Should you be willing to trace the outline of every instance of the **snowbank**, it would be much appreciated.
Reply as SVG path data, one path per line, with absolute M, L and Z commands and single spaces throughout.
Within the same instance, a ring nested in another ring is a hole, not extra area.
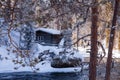
M 6 48 L 5 46 L 1 47 L 0 48 L 0 53 L 1 57 L 0 64 L 0 73 L 15 72 L 32 71 L 31 72 L 34 70 L 30 67 L 28 66 L 23 67 L 19 64 L 15 64 L 11 61 L 14 59 L 15 59 L 16 55 L 15 57 L 15 53 L 9 53 Z M 35 66 L 35 68 L 39 68 L 41 70 L 36 71 L 41 73 L 50 72 L 80 72 L 81 71 L 81 67 L 77 67 L 63 68 L 55 68 L 51 67 L 51 65 L 50 61 L 43 61 L 39 63 Z M 62 51 L 62 47 L 61 49 L 56 48 L 58 47 L 44 46 L 44 47 L 41 45 L 37 44 L 38 52 L 39 53 L 45 50 L 50 50 L 52 53 L 52 51 L 56 52 L 57 55 L 59 51 Z
M 31 72 L 33 71 L 31 67 L 27 66 L 23 67 L 19 64 L 15 64 L 11 61 L 14 59 L 15 59 L 16 55 L 15 57 L 15 53 L 10 53 L 7 51 L 7 47 L 3 46 L 1 47 L 0 48 L 0 73 L 15 72 L 31 71 Z M 48 72 L 79 72 L 81 71 L 81 67 L 77 67 L 63 68 L 55 68 L 51 67 L 51 65 L 50 61 L 46 61 L 48 60 L 44 61 L 43 61 L 39 63 L 35 66 L 35 68 L 39 68 L 39 70 L 37 72 L 43 73 Z M 59 54 L 59 52 L 63 50 L 62 48 L 58 49 L 60 48 L 52 46 L 43 46 L 39 44 L 36 44 L 34 47 L 36 46 L 36 56 L 40 53 L 44 51 L 45 50 L 49 50 L 51 52 L 56 52 L 54 53 Z M 86 48 L 79 48 L 80 51 L 79 52 L 75 52 L 77 53 L 73 56 L 77 57 L 81 57 L 84 61 L 84 57 L 89 57 L 89 53 L 86 53 Z M 115 51 L 114 49 L 113 53 L 113 57 L 118 58 L 120 58 L 120 56 L 119 51 Z M 14 69 L 17 68 L 19 69 Z M 84 67 L 86 67 L 85 65 Z

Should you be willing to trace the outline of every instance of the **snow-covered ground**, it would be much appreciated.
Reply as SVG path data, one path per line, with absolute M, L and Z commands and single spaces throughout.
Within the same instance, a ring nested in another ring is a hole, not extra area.
M 0 46 L 0 73 L 13 72 L 18 72 L 27 71 L 31 71 L 32 73 L 33 69 L 31 67 L 27 66 L 23 67 L 19 64 L 15 64 L 11 61 L 14 59 L 15 59 L 16 55 L 15 57 L 15 53 L 9 53 L 6 46 L 2 46 L 1 48 Z M 51 61 L 43 61 L 39 63 L 35 66 L 35 68 L 39 68 L 39 70 L 37 72 L 43 73 L 48 72 L 79 72 L 81 71 L 81 67 L 67 68 L 55 68 L 51 67 L 50 62 Z M 39 45 L 41 44 L 36 44 L 37 53 L 43 52 L 45 50 L 50 50 L 50 52 L 56 52 L 57 55 L 58 53 L 58 52 L 62 51 L 62 48 L 59 49 L 58 47 L 45 46 Z M 86 53 L 86 49 L 88 48 L 85 48 L 79 47 L 79 53 L 75 54 L 74 56 L 82 58 L 84 61 L 84 57 L 89 57 L 89 53 Z M 120 58 L 120 56 L 119 51 L 115 50 L 113 52 L 113 57 L 118 58 Z M 107 48 L 106 51 L 107 53 Z M 14 69 L 17 68 L 19 69 Z M 107 55 L 106 56 L 107 58 Z
M 1 59 L 2 59 L 4 60 L 0 60 L 0 73 L 13 72 L 18 72 L 27 71 L 31 71 L 32 72 L 33 71 L 31 67 L 27 66 L 26 67 L 22 67 L 22 66 L 18 64 L 14 64 L 12 61 L 15 57 L 15 55 L 13 54 L 9 54 L 9 56 L 5 46 L 2 47 L 0 47 L 0 51 Z M 36 65 L 36 68 L 38 68 L 41 70 L 36 71 L 41 73 L 50 72 L 80 72 L 81 71 L 81 67 L 67 68 L 55 68 L 51 67 L 50 62 L 48 61 L 42 61 L 44 62 L 40 62 L 40 63 Z M 57 49 L 57 47 L 52 47 L 46 46 L 44 47 L 40 45 L 37 45 L 39 49 L 39 52 L 41 52 L 48 49 L 52 51 L 56 51 L 57 55 L 58 53 L 61 49 Z M 86 53 L 86 50 L 83 48 L 79 48 L 80 50 L 79 55 L 75 55 L 78 56 L 80 57 L 81 55 L 84 59 L 84 57 L 89 57 L 89 53 Z M 113 57 L 118 58 L 120 58 L 120 56 L 119 51 L 115 50 L 113 52 Z M 17 69 L 13 69 L 16 67 L 20 67 Z M 7 60 L 6 58 L 7 56 Z M 106 51 L 107 53 L 107 50 Z M 107 58 L 107 55 L 106 56 Z
M 18 72 L 27 71 L 31 71 L 32 73 L 33 69 L 31 67 L 27 66 L 23 67 L 19 64 L 15 64 L 11 61 L 14 59 L 15 59 L 15 53 L 9 53 L 6 48 L 5 46 L 1 47 L 0 48 L 0 53 L 1 57 L 0 64 L 0 73 L 13 72 Z M 81 67 L 67 68 L 55 68 L 51 67 L 50 62 L 48 61 L 43 61 L 39 63 L 34 67 L 41 69 L 36 72 L 38 72 L 42 73 L 47 72 L 80 72 L 81 71 Z M 58 47 L 54 47 L 46 46 L 44 47 L 38 44 L 39 45 L 37 45 L 39 50 L 37 51 L 40 52 L 41 52 L 45 50 L 49 50 L 48 49 L 52 51 L 55 51 L 56 53 L 60 51 L 61 49 L 60 50 L 58 49 L 56 48 Z M 14 69 L 17 68 L 19 69 Z M 76 56 L 78 56 L 77 54 Z
M 83 57 L 90 57 L 90 53 L 87 53 L 87 49 L 90 49 L 90 47 L 82 48 L 84 47 L 79 47 L 78 49 L 80 53 Z M 113 52 L 112 57 L 115 58 L 120 58 L 120 51 L 116 50 L 113 50 Z M 109 56 L 108 55 L 108 49 L 105 49 L 106 54 L 105 57 Z M 98 50 L 103 53 L 101 49 Z
M 34 69 L 29 66 L 24 66 L 23 68 L 21 64 L 16 64 L 12 61 L 17 59 L 16 56 L 17 56 L 16 53 L 13 52 L 13 48 L 11 47 L 1 46 L 0 49 L 0 73 L 11 72 L 16 72 L 29 71 L 33 71 Z M 55 68 L 51 67 L 50 61 L 49 60 L 47 61 L 43 61 L 38 63 L 35 67 L 36 68 L 38 68 L 41 69 L 36 72 L 77 72 L 81 71 L 81 67 L 67 68 Z M 32 51 L 32 53 L 36 53 L 33 55 L 31 53 L 32 57 L 38 57 L 39 53 L 44 52 L 42 51 L 49 50 L 50 52 L 54 52 L 57 56 L 61 50 L 62 52 L 63 50 L 63 48 L 59 48 L 54 46 L 43 46 L 39 44 L 35 43 L 34 43 Z M 13 31 L 11 32 L 11 36 L 13 40 L 14 44 L 18 46 L 19 44 L 19 36 L 20 36 L 19 32 Z M 74 57 L 78 57 L 82 59 L 83 59 L 83 56 L 77 52 L 75 52 L 76 54 L 75 53 Z M 9 38 L 8 41 L 9 43 Z M 44 30 L 43 28 L 42 30 Z M 55 32 L 54 30 L 53 32 Z M 57 31 L 56 33 L 58 33 Z

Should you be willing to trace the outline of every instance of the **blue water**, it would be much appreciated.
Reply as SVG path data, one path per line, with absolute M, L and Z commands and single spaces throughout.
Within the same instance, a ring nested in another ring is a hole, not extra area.
M 81 80 L 81 77 L 79 73 L 38 73 L 24 72 L 18 72 L 14 73 L 0 73 L 0 80 Z

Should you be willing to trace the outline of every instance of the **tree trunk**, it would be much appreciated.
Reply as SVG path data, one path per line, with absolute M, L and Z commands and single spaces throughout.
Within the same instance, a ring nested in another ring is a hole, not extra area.
M 109 41 L 110 29 L 108 28 L 107 27 L 105 33 L 106 31 L 106 48 L 108 48 Z
M 107 60 L 106 71 L 105 80 L 110 80 L 110 75 L 111 67 L 112 57 L 112 53 L 114 44 L 115 30 L 116 23 L 117 17 L 117 13 L 119 2 L 119 0 L 115 0 L 114 13 L 113 17 L 111 30 L 110 35 L 109 45 L 108 52 L 108 56 Z
M 118 40 L 118 49 L 120 52 L 120 32 L 118 32 L 119 37 Z
M 118 37 L 119 35 L 118 40 L 118 49 L 120 53 L 120 0 L 119 0 L 118 11 L 117 10 L 118 13 L 117 14 L 118 18 L 117 16 L 118 22 Z
M 90 68 L 89 73 L 89 80 L 96 80 L 96 70 L 97 58 L 97 54 L 98 50 L 97 45 L 97 32 L 98 24 L 97 26 L 98 18 L 98 6 L 96 5 L 97 6 L 93 6 L 92 9 L 92 15 L 91 22 L 92 20 L 91 31 L 91 48 L 90 59 L 89 70 Z M 97 0 L 93 0 L 93 4 L 96 4 L 97 2 Z
M 77 41 L 79 38 L 79 26 L 77 29 Z M 77 49 L 78 51 L 79 44 L 79 40 L 77 43 Z

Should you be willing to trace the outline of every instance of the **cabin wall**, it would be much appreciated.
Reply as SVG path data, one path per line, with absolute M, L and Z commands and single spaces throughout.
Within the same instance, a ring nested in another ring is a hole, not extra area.
M 36 31 L 36 40 L 34 40 L 38 43 L 39 43 L 43 45 L 58 45 L 60 41 L 61 37 L 60 35 L 55 35 L 44 32 L 40 31 Z

